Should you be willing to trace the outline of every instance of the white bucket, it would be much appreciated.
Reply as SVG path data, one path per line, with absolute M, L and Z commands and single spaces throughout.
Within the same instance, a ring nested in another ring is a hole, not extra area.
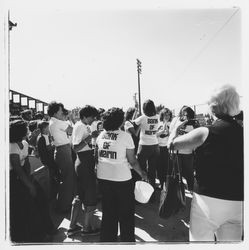
M 134 194 L 135 194 L 135 198 L 138 202 L 143 203 L 147 203 L 149 200 L 151 196 L 154 191 L 154 189 L 149 183 L 142 181 L 136 181 L 135 185 Z

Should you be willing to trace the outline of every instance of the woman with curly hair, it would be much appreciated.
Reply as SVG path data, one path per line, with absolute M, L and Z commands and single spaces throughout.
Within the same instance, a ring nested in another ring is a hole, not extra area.
M 131 135 L 120 129 L 124 121 L 124 113 L 122 109 L 116 108 L 112 108 L 103 114 L 103 126 L 104 130 L 98 137 L 96 142 L 97 168 L 97 176 L 102 194 L 102 212 L 103 212 L 101 229 L 100 240 L 103 242 L 113 242 L 117 241 L 118 231 L 118 222 L 120 226 L 120 240 L 123 242 L 134 242 L 135 240 L 134 226 L 135 222 L 134 217 L 135 206 L 134 191 L 134 186 L 130 169 L 133 168 L 140 175 L 142 179 L 147 179 L 146 173 L 141 170 L 134 153 L 134 144 Z

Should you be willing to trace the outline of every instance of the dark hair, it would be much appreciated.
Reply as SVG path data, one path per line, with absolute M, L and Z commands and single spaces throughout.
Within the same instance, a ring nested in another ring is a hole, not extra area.
M 181 111 L 181 117 L 184 111 L 185 112 L 187 113 L 187 119 L 194 119 L 195 117 L 195 113 L 193 109 L 187 106 L 186 106 L 182 108 Z
M 119 108 L 114 107 L 106 111 L 103 115 L 103 128 L 107 131 L 113 131 L 119 129 L 119 128 L 122 124 L 124 120 L 124 112 L 123 110 Z
M 143 111 L 146 116 L 152 116 L 156 115 L 156 109 L 153 101 L 149 99 L 147 100 L 143 103 Z
M 44 118 L 44 114 L 41 112 L 37 112 L 39 113 L 36 113 L 34 117 L 35 117 L 36 120 L 42 120 Z
M 28 109 L 25 110 L 20 113 L 22 118 L 25 120 L 27 119 L 29 115 L 32 116 L 32 111 Z
M 160 117 L 160 121 L 163 121 L 164 118 L 168 113 L 170 117 L 169 121 L 173 120 L 172 119 L 172 114 L 171 110 L 168 109 L 168 108 L 164 108 L 160 111 L 159 115 Z
M 27 123 L 25 121 L 21 120 L 16 120 L 11 122 L 10 121 L 10 126 L 9 137 L 10 143 L 21 142 L 23 139 L 27 134 L 28 129 L 27 127 Z
M 41 121 L 38 123 L 38 127 L 41 133 L 42 133 L 44 128 L 46 128 L 49 124 L 49 122 L 45 121 Z
M 179 112 L 178 116 L 181 117 L 184 109 L 187 107 L 189 107 L 185 105 L 183 106 L 182 107 Z
M 105 109 L 101 108 L 99 108 L 98 110 L 98 114 L 97 118 L 96 116 L 97 120 L 101 120 L 103 115 L 105 111 Z
M 36 129 L 37 129 L 37 126 L 38 124 L 36 120 L 32 120 L 34 121 L 30 121 L 28 124 L 28 127 L 31 133 L 32 132 Z
M 49 103 L 48 107 L 47 112 L 50 117 L 53 117 L 55 113 L 57 113 L 59 110 L 61 106 L 62 110 L 64 110 L 64 105 L 62 103 L 58 103 L 54 101 L 50 103 Z
M 88 118 L 86 117 L 97 117 L 98 115 L 98 111 L 95 107 L 88 105 L 87 105 L 81 109 L 79 113 L 80 117 L 80 119 L 83 119 L 84 117 Z
M 135 111 L 135 107 L 132 107 L 128 108 L 128 109 L 125 114 L 125 121 L 131 120 Z

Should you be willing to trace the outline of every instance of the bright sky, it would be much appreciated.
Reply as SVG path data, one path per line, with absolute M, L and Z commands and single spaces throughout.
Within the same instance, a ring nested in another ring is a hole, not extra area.
M 93 4 L 97 2 L 78 1 L 70 6 L 63 1 L 53 1 L 52 6 L 50 1 L 41 1 L 49 5 L 35 5 L 30 1 L 10 1 L 10 18 L 13 22 L 17 22 L 17 26 L 11 32 L 11 79 L 10 88 L 47 102 L 54 100 L 63 102 L 68 109 L 87 104 L 105 108 L 116 106 L 126 108 L 134 105 L 133 96 L 137 91 L 137 78 L 136 57 L 142 62 L 141 86 L 141 97 L 142 101 L 148 98 L 153 99 L 156 105 L 162 104 L 170 108 L 178 108 L 185 104 L 189 105 L 205 103 L 209 92 L 218 85 L 226 83 L 234 84 L 241 94 L 241 9 L 234 7 L 233 1 L 227 4 L 219 6 L 212 1 L 205 5 L 196 4 L 191 7 L 179 4 L 171 5 L 173 1 L 153 1 L 134 1 L 132 5 L 129 0 L 126 4 L 118 5 L 113 1 L 106 1 L 113 4 L 101 5 Z

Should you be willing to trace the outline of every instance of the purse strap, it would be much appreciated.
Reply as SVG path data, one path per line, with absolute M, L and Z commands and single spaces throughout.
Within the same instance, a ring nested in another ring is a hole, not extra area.
M 172 146 L 169 150 L 169 162 L 170 164 L 170 160 L 172 165 L 172 170 L 171 175 L 174 176 L 174 175 L 178 176 L 178 178 L 179 182 L 182 182 L 182 179 L 181 170 L 179 166 L 178 149 L 176 153 L 175 154 L 174 149 Z M 171 165 L 167 165 L 169 166 Z M 169 170 L 168 171 L 169 173 Z M 167 174 L 168 176 L 168 173 Z

